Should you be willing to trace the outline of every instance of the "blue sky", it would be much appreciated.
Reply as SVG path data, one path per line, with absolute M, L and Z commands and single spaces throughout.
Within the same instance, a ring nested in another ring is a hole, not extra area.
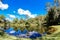
M 0 7 L 0 14 L 4 14 L 6 17 L 7 18 L 11 18 L 8 16 L 13 16 L 15 19 L 15 17 L 20 18 L 21 17 L 25 17 L 25 15 L 28 15 L 30 17 L 34 17 L 35 14 L 35 16 L 38 15 L 45 15 L 47 13 L 45 9 L 46 8 L 45 4 L 46 6 L 46 2 L 50 2 L 52 5 L 53 1 L 54 0 L 2 0 L 2 4 L 4 4 L 6 6 L 5 3 L 6 4 L 8 5 L 7 8 L 5 7 L 6 8 L 4 9 L 1 9 Z M 1 7 L 3 8 L 4 8 L 4 7 L 1 6 L 0 4 Z M 19 13 L 18 11 L 19 9 Z

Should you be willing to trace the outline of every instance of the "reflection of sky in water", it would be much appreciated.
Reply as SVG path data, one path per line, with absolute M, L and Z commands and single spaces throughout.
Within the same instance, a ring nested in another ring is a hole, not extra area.
M 38 32 L 35 32 L 36 31 L 28 32 L 26 29 L 22 31 L 18 29 L 16 32 L 13 28 L 9 28 L 9 29 L 5 30 L 6 33 L 10 35 L 13 35 L 16 36 L 19 35 L 19 37 L 30 37 L 31 38 L 41 37 L 41 34 L 38 33 Z M 27 33 L 29 33 L 29 36 L 26 35 Z M 31 34 L 31 35 L 30 35 Z M 21 35 L 21 36 L 20 36 Z
M 12 28 L 10 28 L 4 31 L 7 33 L 12 33 L 21 34 L 25 34 L 29 31 L 25 30 L 21 31 L 21 30 L 16 31 Z

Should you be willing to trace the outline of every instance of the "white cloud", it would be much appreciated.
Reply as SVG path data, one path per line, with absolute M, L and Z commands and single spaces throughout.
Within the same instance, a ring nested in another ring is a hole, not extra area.
M 20 8 L 19 7 L 18 12 L 20 15 L 26 15 L 30 17 L 31 18 L 35 18 L 36 16 L 36 14 L 32 14 L 29 10 L 24 10 Z
M 9 22 L 13 21 L 9 18 L 5 18 L 5 19 L 11 21 Z
M 16 18 L 16 16 L 14 15 L 9 14 L 7 15 L 11 18 Z
M 9 5 L 8 7 L 8 4 L 3 4 L 0 0 L 0 8 L 1 10 L 8 9 Z

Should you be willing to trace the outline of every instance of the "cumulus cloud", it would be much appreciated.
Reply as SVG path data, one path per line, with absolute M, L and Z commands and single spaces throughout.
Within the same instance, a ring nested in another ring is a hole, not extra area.
M 36 16 L 36 14 L 32 14 L 29 10 L 24 10 L 20 8 L 19 7 L 18 12 L 20 15 L 26 15 L 30 17 L 31 18 L 35 18 Z
M 7 15 L 11 18 L 16 18 L 16 16 L 14 15 L 9 14 Z
M 0 0 L 0 9 L 3 10 L 8 9 L 9 5 L 8 7 L 8 4 L 3 4 Z
M 9 18 L 5 18 L 5 19 L 11 21 L 9 22 L 13 21 Z

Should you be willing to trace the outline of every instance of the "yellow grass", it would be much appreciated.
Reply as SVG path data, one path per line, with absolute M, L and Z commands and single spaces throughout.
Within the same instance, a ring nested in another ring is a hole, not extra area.
M 54 26 L 50 26 L 56 28 L 57 30 L 52 34 L 56 34 L 60 32 L 60 25 L 56 25 Z

